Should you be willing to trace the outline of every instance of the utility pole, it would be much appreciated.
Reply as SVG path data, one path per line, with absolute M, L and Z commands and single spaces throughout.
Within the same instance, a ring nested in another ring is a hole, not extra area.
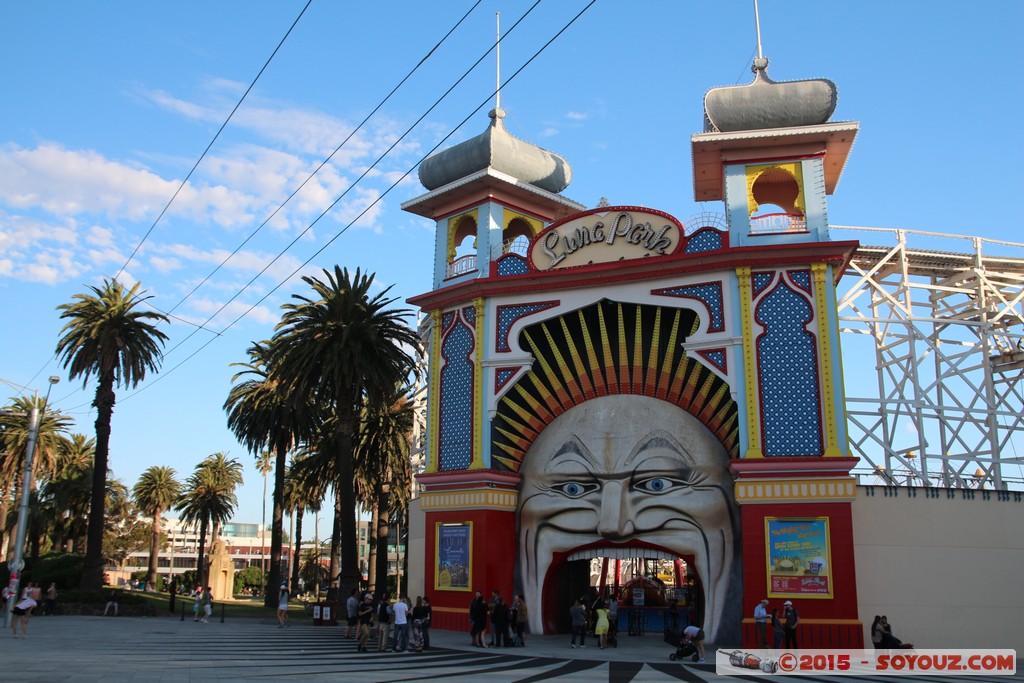
M 25 454 L 20 505 L 18 515 L 16 537 L 13 558 L 9 566 L 10 574 L 8 606 L 4 611 L 4 628 L 10 626 L 13 606 L 19 601 L 20 575 L 24 567 L 24 546 L 29 510 L 33 462 L 41 417 L 38 399 L 38 391 L 36 389 L 30 416 L 29 431 Z M 51 375 L 43 405 L 45 410 L 52 387 L 60 381 L 59 377 Z

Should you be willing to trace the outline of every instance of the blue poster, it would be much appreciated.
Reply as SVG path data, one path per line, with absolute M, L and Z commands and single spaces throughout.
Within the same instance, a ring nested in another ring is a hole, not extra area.
M 471 552 L 472 530 L 472 522 L 454 524 L 438 523 L 437 528 L 436 543 L 437 550 L 436 557 L 435 590 L 470 590 L 472 556 Z

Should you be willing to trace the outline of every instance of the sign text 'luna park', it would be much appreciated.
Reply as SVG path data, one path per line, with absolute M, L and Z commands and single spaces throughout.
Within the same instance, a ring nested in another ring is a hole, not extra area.
M 679 245 L 682 229 L 678 222 L 668 214 L 632 207 L 603 207 L 599 209 L 578 214 L 550 227 L 535 238 L 530 249 L 530 258 L 537 269 L 545 270 L 660 256 L 672 254 Z

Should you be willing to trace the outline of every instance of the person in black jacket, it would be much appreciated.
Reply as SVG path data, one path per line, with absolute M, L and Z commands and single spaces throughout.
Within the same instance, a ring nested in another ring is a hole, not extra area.
M 470 632 L 472 640 L 472 644 L 479 647 L 487 647 L 483 641 L 483 634 L 486 628 L 486 623 L 488 608 L 480 591 L 476 591 L 475 597 L 470 606 L 469 613 L 471 628 Z

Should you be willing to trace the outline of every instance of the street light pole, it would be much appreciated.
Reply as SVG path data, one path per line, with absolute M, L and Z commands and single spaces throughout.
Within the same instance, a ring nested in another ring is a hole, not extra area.
M 27 441 L 22 483 L 21 500 L 18 513 L 16 537 L 13 558 L 9 566 L 10 574 L 8 608 L 4 610 L 4 627 L 10 626 L 13 606 L 19 601 L 20 574 L 24 566 L 24 545 L 26 533 L 30 500 L 30 491 L 32 476 L 32 469 L 41 416 L 40 415 L 37 389 L 30 417 L 28 441 Z M 59 377 L 51 376 L 43 404 L 44 408 L 49 397 L 52 386 L 61 381 Z

